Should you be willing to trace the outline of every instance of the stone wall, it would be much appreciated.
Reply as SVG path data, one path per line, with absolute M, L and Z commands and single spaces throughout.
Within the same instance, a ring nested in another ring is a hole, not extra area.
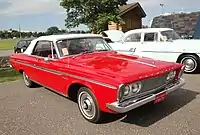
M 9 56 L 5 56 L 7 57 L 0 57 L 0 68 L 5 68 L 9 67 Z
M 193 35 L 193 33 L 194 33 L 198 18 L 200 16 L 200 12 L 193 12 L 191 13 L 179 13 L 168 15 L 164 15 L 158 16 L 154 18 L 151 27 L 154 28 L 159 28 L 163 27 L 172 28 L 178 33 L 181 35 Z

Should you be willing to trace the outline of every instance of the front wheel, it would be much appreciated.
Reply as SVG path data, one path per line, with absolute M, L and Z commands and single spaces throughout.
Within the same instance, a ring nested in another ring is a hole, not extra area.
M 95 123 L 99 123 L 102 119 L 102 112 L 99 107 L 96 99 L 92 92 L 87 88 L 85 87 L 81 87 L 79 91 L 77 97 L 78 95 L 78 106 L 81 113 L 84 118 L 90 122 Z
M 197 73 L 199 70 L 199 65 L 200 67 L 199 63 L 200 65 L 199 58 L 193 55 L 185 55 L 180 58 L 180 63 L 184 64 L 185 65 L 185 69 L 184 72 L 187 73 Z

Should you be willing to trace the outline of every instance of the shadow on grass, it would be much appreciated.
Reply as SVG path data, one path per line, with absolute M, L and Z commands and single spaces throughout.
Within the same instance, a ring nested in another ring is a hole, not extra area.
M 0 83 L 11 81 L 13 81 L 21 79 L 21 75 L 17 72 L 11 68 L 3 68 L 1 69 L 0 67 Z

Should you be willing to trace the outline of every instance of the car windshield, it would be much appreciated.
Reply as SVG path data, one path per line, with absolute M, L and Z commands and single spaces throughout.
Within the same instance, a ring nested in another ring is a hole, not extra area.
M 168 30 L 166 31 L 162 31 L 161 34 L 162 35 L 164 40 L 167 41 L 181 39 L 181 37 L 173 30 Z
M 62 57 L 70 55 L 73 55 L 85 53 L 91 53 L 95 51 L 107 51 L 111 50 L 111 48 L 108 44 L 103 38 L 94 37 L 90 37 L 88 38 L 82 38 L 66 39 L 57 41 L 57 44 L 59 52 L 61 56 Z

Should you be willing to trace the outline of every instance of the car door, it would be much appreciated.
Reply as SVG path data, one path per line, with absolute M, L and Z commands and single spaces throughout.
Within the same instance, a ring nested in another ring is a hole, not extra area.
M 142 37 L 141 45 L 136 48 L 138 49 L 136 49 L 134 54 L 141 56 L 147 57 L 159 60 L 167 60 L 166 54 L 164 52 L 167 48 L 167 46 L 165 42 L 160 42 L 159 33 L 157 32 L 144 32 L 142 35 L 143 39 Z
M 114 49 L 125 54 L 133 54 L 133 53 L 137 47 L 141 45 L 142 33 L 134 33 L 127 35 L 124 37 L 123 36 L 122 45 L 118 46 L 118 48 Z
M 57 57 L 58 56 L 54 46 L 53 42 L 49 41 L 39 41 L 38 43 L 37 41 L 36 47 L 33 52 L 33 55 L 35 55 L 36 63 L 35 65 L 37 69 L 37 72 L 35 73 L 35 77 L 38 82 L 43 85 L 60 93 L 61 92 L 63 92 L 65 88 L 66 82 L 65 78 L 63 77 L 63 73 L 58 71 L 60 64 L 57 62 L 59 61 Z

